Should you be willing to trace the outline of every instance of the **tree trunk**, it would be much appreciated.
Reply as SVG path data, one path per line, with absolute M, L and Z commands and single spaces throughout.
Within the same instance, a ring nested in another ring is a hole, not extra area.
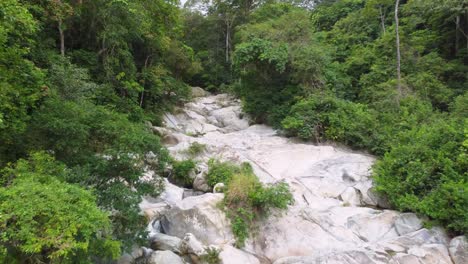
M 65 56 L 65 45 L 64 32 L 62 26 L 62 21 L 60 18 L 58 21 L 58 27 L 60 38 L 60 51 L 62 56 Z
M 459 50 L 459 46 L 460 32 L 459 33 L 460 29 L 460 17 L 458 14 L 456 17 L 456 25 L 455 42 L 455 55 L 457 55 Z
M 398 102 L 402 94 L 401 85 L 401 61 L 400 46 L 399 27 L 399 21 L 398 16 L 399 4 L 400 0 L 396 0 L 395 9 L 395 14 L 396 34 L 396 40 L 397 60 L 397 80 L 398 98 Z
M 383 34 L 387 33 L 386 32 L 385 21 L 385 14 L 382 9 L 382 6 L 379 6 L 380 17 L 382 29 L 383 30 Z
M 225 45 L 225 49 L 226 63 L 230 62 L 229 61 L 229 49 L 230 33 L 230 26 L 229 19 L 227 19 L 226 22 L 226 34 Z

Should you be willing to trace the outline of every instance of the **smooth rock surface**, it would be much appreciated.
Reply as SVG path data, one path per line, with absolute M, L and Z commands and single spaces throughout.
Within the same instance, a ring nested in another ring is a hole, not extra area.
M 150 264 L 184 264 L 183 260 L 177 255 L 171 251 L 167 250 L 163 251 L 157 251 L 153 252 L 149 258 L 147 263 Z
M 222 201 L 224 195 L 220 194 L 207 193 L 200 196 L 189 197 L 180 201 L 170 210 L 163 216 L 161 220 L 162 228 L 166 234 L 178 237 L 184 237 L 186 233 L 191 233 L 203 243 L 208 245 L 211 244 L 221 244 L 230 242 L 233 238 L 229 222 L 222 211 L 218 208 L 218 204 Z
M 208 194 L 182 199 L 170 199 L 170 209 L 164 211 L 161 220 L 162 229 L 169 235 L 184 238 L 186 233 L 191 233 L 205 246 L 213 244 L 221 248 L 228 248 L 224 255 L 234 255 L 247 252 L 264 263 L 451 263 L 455 255 L 465 260 L 463 252 L 466 243 L 456 240 L 451 244 L 449 256 L 449 237 L 439 228 L 428 229 L 422 228 L 421 221 L 416 215 L 381 209 L 390 207 L 385 198 L 374 193 L 371 175 L 371 167 L 375 160 L 372 156 L 328 145 L 315 145 L 279 136 L 273 128 L 263 125 L 250 125 L 247 117 L 241 113 L 240 101 L 224 94 L 197 98 L 175 114 L 166 114 L 164 118 L 165 128 L 159 130 L 177 139 L 178 143 L 167 145 L 171 155 L 179 159 L 187 158 L 186 149 L 194 142 L 206 145 L 206 150 L 194 159 L 204 168 L 194 179 L 194 190 L 211 192 L 204 177 L 208 161 L 212 157 L 237 163 L 249 162 L 260 180 L 265 184 L 283 181 L 289 184 L 295 203 L 283 212 L 274 212 L 259 224 L 254 236 L 247 240 L 245 248 L 239 252 L 226 246 L 232 245 L 233 237 L 229 222 L 217 205 L 223 198 L 223 194 Z
M 459 264 L 468 263 L 468 241 L 466 237 L 467 236 L 459 236 L 454 238 L 450 241 L 449 248 L 450 255 L 452 259 L 455 264 Z
M 169 250 L 173 252 L 179 253 L 182 241 L 180 238 L 171 236 L 162 233 L 158 233 L 151 236 L 150 239 L 152 249 L 157 250 Z
M 221 264 L 236 264 L 240 263 L 245 264 L 260 264 L 260 261 L 254 256 L 248 253 L 229 245 L 224 245 L 226 246 L 223 246 L 222 250 L 219 255 L 219 258 L 221 262 Z

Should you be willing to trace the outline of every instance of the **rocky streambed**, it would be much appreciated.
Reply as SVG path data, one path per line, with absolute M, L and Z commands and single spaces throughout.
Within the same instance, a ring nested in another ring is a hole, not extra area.
M 318 146 L 297 141 L 280 136 L 272 128 L 262 125 L 251 125 L 242 113 L 239 101 L 225 94 L 197 97 L 176 114 L 166 114 L 164 127 L 154 127 L 155 131 L 160 134 L 172 155 L 179 160 L 188 159 L 187 149 L 195 142 L 206 145 L 206 149 L 197 158 L 197 172 L 192 175 L 194 183 L 194 190 L 184 189 L 165 181 L 166 189 L 158 199 L 147 198 L 139 205 L 150 221 L 149 225 L 151 249 L 139 248 L 119 261 L 123 263 L 142 258 L 148 263 L 203 263 L 200 256 L 207 254 L 210 248 L 217 248 L 221 263 L 240 263 L 245 264 L 268 263 L 282 264 L 307 263 L 468 263 L 468 243 L 465 237 L 449 238 L 441 228 L 424 228 L 422 221 L 414 214 L 388 210 L 385 202 L 373 193 L 370 172 L 375 157 L 332 146 Z M 271 183 L 282 180 L 288 183 L 296 202 L 285 211 L 275 213 L 260 223 L 244 248 L 238 249 L 233 246 L 234 240 L 229 221 L 217 204 L 223 200 L 223 193 L 212 193 L 206 182 L 204 175 L 208 169 L 207 162 L 213 157 L 238 163 L 249 162 L 262 182 Z

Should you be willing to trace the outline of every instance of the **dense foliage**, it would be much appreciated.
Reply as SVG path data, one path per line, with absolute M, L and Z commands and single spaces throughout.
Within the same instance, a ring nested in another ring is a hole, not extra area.
M 266 4 L 253 11 L 246 22 L 237 28 L 233 62 L 239 78 L 232 87 L 243 100 L 244 109 L 260 122 L 265 122 L 285 130 L 287 134 L 320 143 L 328 141 L 341 142 L 358 149 L 364 149 L 382 157 L 373 169 L 378 191 L 387 196 L 396 208 L 420 213 L 441 224 L 456 233 L 466 233 L 468 224 L 468 195 L 468 167 L 466 162 L 467 96 L 468 22 L 466 2 L 457 0 L 435 1 L 410 0 L 402 2 L 398 12 L 400 30 L 396 31 L 395 2 L 387 0 L 345 0 L 341 1 L 323 1 L 309 11 L 287 4 Z M 401 58 L 401 80 L 397 74 L 397 33 Z
M 94 1 L 0 0 L 0 169 L 4 168 L 0 174 L 0 262 L 36 263 L 41 262 L 68 263 L 94 263 L 116 258 L 120 253 L 145 240 L 146 221 L 140 213 L 138 205 L 143 195 L 158 195 L 162 188 L 160 175 L 169 159 L 167 152 L 144 122 L 158 123 L 162 112 L 169 110 L 172 106 L 189 98 L 190 88 L 185 82 L 200 70 L 200 65 L 195 58 L 193 50 L 182 42 L 181 13 L 175 2 L 168 1 L 98 0 Z M 157 172 L 153 178 L 144 180 L 140 177 L 146 168 Z
M 107 262 L 145 239 L 145 221 L 137 206 L 143 195 L 158 195 L 162 188 L 160 177 L 167 163 L 173 163 L 175 181 L 188 187 L 195 164 L 191 161 L 174 162 L 147 125 L 148 121 L 159 125 L 163 112 L 190 98 L 189 85 L 198 85 L 213 91 L 232 91 L 242 99 L 244 109 L 255 120 L 284 130 L 286 134 L 317 142 L 334 141 L 371 152 L 380 158 L 373 169 L 376 187 L 397 209 L 417 212 L 457 233 L 466 233 L 468 229 L 468 165 L 467 161 L 468 75 L 468 7 L 465 0 L 403 0 L 396 15 L 394 0 L 237 1 L 187 1 L 186 6 L 193 9 L 179 9 L 177 1 L 105 0 L 81 1 L 59 0 L 1 0 L 0 5 L 0 262 L 13 263 L 57 262 L 64 263 L 88 263 Z M 272 208 L 284 208 L 292 200 L 285 184 L 264 187 L 248 168 L 212 160 L 207 177 L 210 187 L 221 181 L 227 185 L 225 205 L 240 247 L 248 236 L 255 219 Z M 192 159 L 204 151 L 204 145 L 192 145 L 186 152 Z M 156 172 L 151 179 L 140 177 L 146 168 Z M 398 68 L 397 52 L 402 59 Z

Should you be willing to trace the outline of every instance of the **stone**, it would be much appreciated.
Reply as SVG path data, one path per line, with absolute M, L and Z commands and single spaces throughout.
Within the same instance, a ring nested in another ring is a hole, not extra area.
M 341 194 L 341 198 L 344 204 L 347 205 L 353 206 L 357 206 L 361 205 L 361 203 L 358 191 L 352 187 L 349 187 L 345 189 L 345 191 Z
M 450 255 L 452 259 L 455 264 L 464 264 L 468 263 L 468 241 L 466 237 L 467 236 L 459 236 L 454 238 L 450 241 L 449 248 Z
M 375 192 L 373 188 L 369 188 L 367 191 L 367 195 L 372 201 L 373 199 L 373 203 L 369 205 L 375 205 L 381 208 L 386 209 L 387 209 L 392 207 L 390 203 L 386 197 L 380 194 Z
M 203 97 L 209 95 L 209 93 L 203 89 L 199 87 L 192 87 L 191 90 L 192 97 L 196 98 L 197 97 Z
M 153 252 L 146 263 L 149 264 L 184 264 L 183 260 L 177 255 L 170 251 L 166 250 L 164 251 L 157 251 Z
M 153 202 L 149 201 L 149 199 L 145 197 L 139 205 L 140 209 L 148 220 L 158 219 L 159 218 L 163 215 L 166 210 L 170 208 L 170 207 L 167 203 L 163 202 Z
M 231 230 L 230 224 L 223 211 L 220 210 L 218 205 L 223 199 L 223 194 L 217 194 L 207 193 L 203 195 L 194 197 L 189 197 L 180 201 L 169 210 L 167 212 L 161 220 L 162 228 L 166 234 L 178 237 L 184 237 L 186 233 L 191 233 L 203 243 L 207 245 L 212 244 L 221 244 L 230 242 L 233 238 Z
M 401 214 L 400 214 L 395 222 L 395 226 L 396 230 L 399 235 L 404 235 L 418 230 L 422 228 L 422 221 L 418 218 L 416 214 L 412 213 L 403 213 Z
M 225 186 L 224 183 L 217 183 L 213 188 L 213 193 L 223 193 L 224 191 Z
M 452 263 L 447 249 L 444 245 L 440 244 L 426 244 L 419 247 L 414 247 L 408 250 L 408 255 L 416 256 L 419 261 L 415 263 L 441 264 L 450 264 Z
M 180 248 L 182 240 L 179 238 L 161 233 L 157 233 L 149 237 L 149 239 L 151 244 L 151 248 L 155 250 L 169 250 L 173 252 L 180 253 Z
M 193 234 L 189 233 L 187 233 L 181 242 L 180 247 L 181 252 L 185 254 L 192 254 L 197 256 L 201 256 L 205 254 L 206 253 L 205 248 L 205 247 Z
M 198 163 L 205 165 L 210 157 L 237 162 L 249 162 L 261 182 L 267 184 L 283 181 L 289 184 L 295 203 L 283 211 L 272 210 L 268 218 L 262 218 L 254 235 L 248 239 L 244 248 L 239 250 L 226 248 L 225 255 L 248 254 L 263 263 L 273 263 L 280 260 L 286 263 L 371 263 L 389 263 L 397 258 L 400 263 L 421 263 L 439 258 L 447 260 L 449 240 L 445 232 L 435 228 L 429 230 L 421 227 L 419 219 L 414 215 L 385 209 L 391 208 L 387 200 L 374 192 L 371 171 L 375 158 L 369 155 L 330 145 L 316 145 L 281 136 L 273 128 L 263 125 L 250 125 L 248 117 L 243 115 L 240 101 L 225 94 L 198 97 L 173 114 L 164 115 L 165 130 L 161 131 L 178 139 L 178 143 L 168 146 L 171 155 L 179 159 L 187 158 L 184 152 L 194 140 L 207 146 L 203 154 L 196 157 Z M 181 238 L 190 232 L 203 245 L 215 245 L 222 248 L 233 243 L 234 239 L 229 222 L 217 205 L 224 198 L 222 193 L 186 197 L 194 193 L 186 191 L 181 194 L 183 199 L 171 204 L 171 209 L 163 211 L 160 223 L 163 231 L 169 235 Z M 194 179 L 194 192 L 211 192 L 201 169 Z M 189 258 L 198 258 L 191 252 Z M 236 257 L 228 257 L 227 261 Z
M 352 250 L 348 251 L 343 251 L 339 252 L 327 253 L 317 256 L 297 256 L 287 257 L 276 260 L 273 264 L 333 264 L 357 264 L 355 263 L 364 264 L 382 264 L 388 262 L 387 256 L 377 254 L 363 250 Z
M 164 179 L 164 190 L 158 198 L 158 200 L 159 200 L 166 203 L 170 205 L 174 205 L 183 199 L 183 197 L 184 189 L 177 186 L 171 183 L 166 179 Z
M 224 245 L 220 253 L 219 254 L 219 258 L 221 262 L 221 264 L 236 264 L 240 263 L 245 264 L 260 264 L 260 261 L 254 256 L 242 250 L 236 248 L 230 245 Z
M 197 191 L 205 192 L 209 192 L 211 191 L 211 187 L 209 186 L 203 173 L 199 173 L 195 178 L 193 184 L 193 189 Z
M 213 111 L 212 114 L 216 119 L 220 125 L 221 124 L 224 127 L 226 132 L 229 132 L 241 130 L 245 129 L 249 127 L 249 123 L 247 119 L 246 118 L 242 119 L 239 119 L 240 106 L 231 106 L 223 108 Z
M 379 241 L 383 239 L 388 238 L 398 237 L 398 233 L 396 231 L 394 227 L 394 223 L 398 216 L 398 213 L 394 211 L 379 211 L 375 210 L 372 214 L 367 213 L 363 214 L 359 214 L 348 218 L 346 226 L 350 229 L 356 234 L 358 234 L 361 239 L 366 242 L 372 242 Z
M 205 192 L 197 191 L 196 191 L 192 189 L 185 189 L 183 193 L 183 199 L 190 197 L 195 196 L 203 195 L 204 193 Z

